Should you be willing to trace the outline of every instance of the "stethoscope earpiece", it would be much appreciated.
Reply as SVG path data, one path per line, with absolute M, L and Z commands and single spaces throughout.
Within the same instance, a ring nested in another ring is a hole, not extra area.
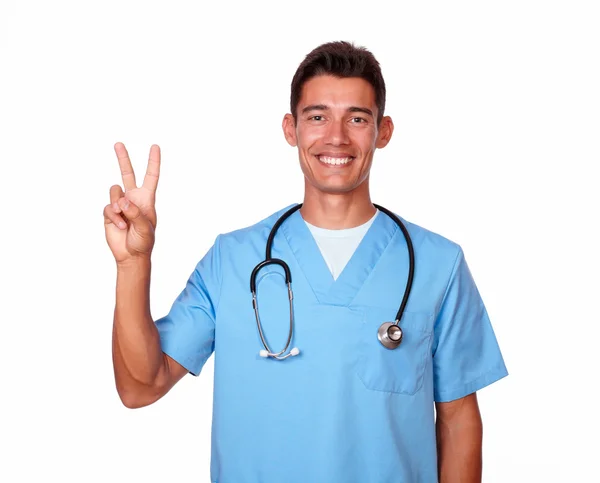
M 276 358 L 274 359 L 282 360 L 290 356 L 295 356 L 299 354 L 300 352 L 298 348 L 294 347 L 288 354 L 284 356 L 280 356 L 279 354 L 271 353 L 264 349 L 259 351 L 259 355 L 264 358 L 271 357 Z

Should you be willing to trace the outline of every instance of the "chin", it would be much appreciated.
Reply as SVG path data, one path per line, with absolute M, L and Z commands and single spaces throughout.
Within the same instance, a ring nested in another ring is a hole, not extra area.
M 328 184 L 324 183 L 323 184 L 317 183 L 311 183 L 313 187 L 317 190 L 322 193 L 329 194 L 345 194 L 351 192 L 357 188 L 356 186 L 352 185 Z

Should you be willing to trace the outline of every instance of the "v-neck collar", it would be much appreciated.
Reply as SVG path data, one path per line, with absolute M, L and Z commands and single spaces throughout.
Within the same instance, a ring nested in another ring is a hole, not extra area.
M 399 229 L 395 222 L 381 211 L 373 222 L 350 259 L 335 281 L 310 230 L 298 210 L 281 225 L 280 229 L 286 238 L 293 254 L 313 291 L 316 298 L 319 303 L 345 306 L 350 304 L 367 279 L 386 248 Z

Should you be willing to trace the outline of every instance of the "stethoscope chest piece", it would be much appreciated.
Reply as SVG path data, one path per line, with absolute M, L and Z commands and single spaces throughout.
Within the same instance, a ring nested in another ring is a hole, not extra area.
M 402 329 L 396 323 L 390 322 L 384 322 L 380 327 L 378 331 L 378 338 L 383 346 L 389 349 L 394 349 L 398 347 L 402 341 L 403 335 Z

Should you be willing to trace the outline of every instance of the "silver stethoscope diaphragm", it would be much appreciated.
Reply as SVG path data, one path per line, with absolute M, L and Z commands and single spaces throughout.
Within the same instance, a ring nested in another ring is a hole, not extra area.
M 399 327 L 397 322 L 384 322 L 378 330 L 378 338 L 383 346 L 389 349 L 394 349 L 398 347 L 402 341 L 403 335 L 402 329 Z

